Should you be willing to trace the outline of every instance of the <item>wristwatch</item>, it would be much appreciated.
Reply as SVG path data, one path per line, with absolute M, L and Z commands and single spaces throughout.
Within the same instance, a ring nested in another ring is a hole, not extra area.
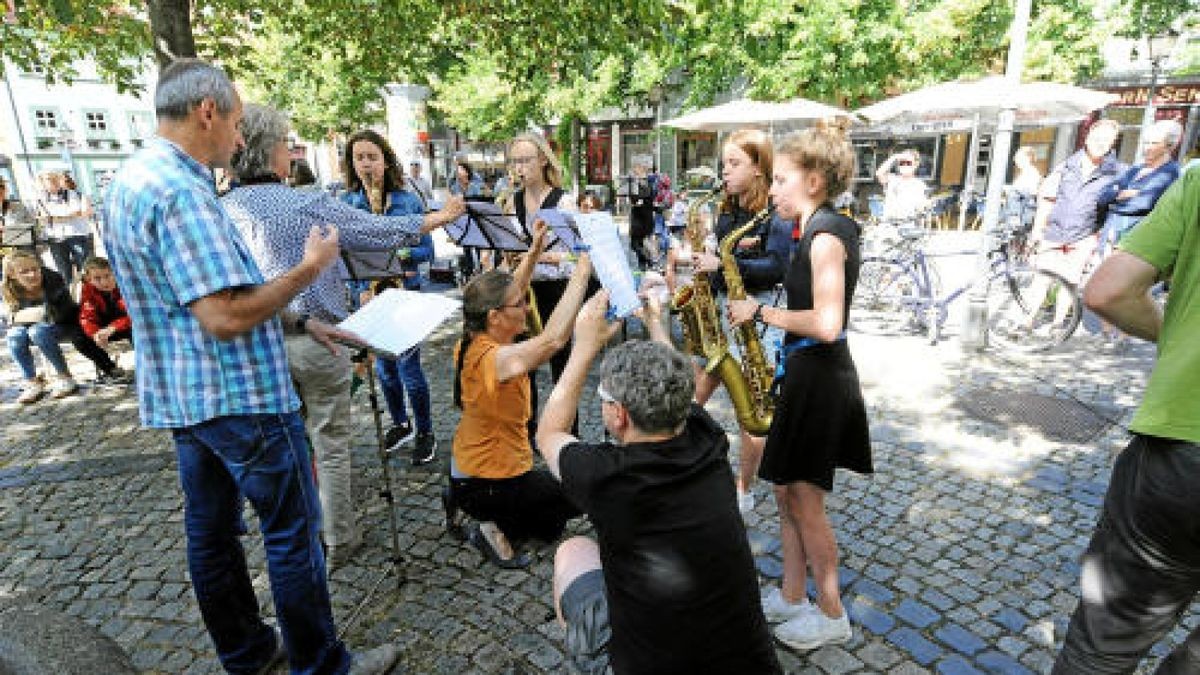
M 305 314 L 301 314 L 296 320 L 294 325 L 296 329 L 299 333 L 305 333 L 306 325 L 309 320 L 309 315 Z
M 759 303 L 756 308 L 752 316 L 753 321 L 757 323 L 765 323 L 765 321 L 762 314 L 764 306 L 764 303 Z

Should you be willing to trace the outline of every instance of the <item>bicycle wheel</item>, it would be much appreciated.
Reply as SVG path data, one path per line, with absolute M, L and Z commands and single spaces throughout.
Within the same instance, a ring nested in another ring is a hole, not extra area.
M 989 280 L 988 303 L 988 326 L 990 342 L 1003 350 L 1027 353 L 1046 351 L 1062 343 L 1072 335 L 1081 320 L 1083 308 L 1077 289 L 1058 274 L 1044 270 L 1028 268 L 1018 268 L 1000 272 Z
M 865 333 L 884 335 L 906 334 L 922 325 L 919 309 L 920 305 L 920 291 L 916 280 L 906 267 L 897 262 L 880 258 L 865 258 L 860 267 L 858 281 L 852 302 L 850 317 L 851 327 Z

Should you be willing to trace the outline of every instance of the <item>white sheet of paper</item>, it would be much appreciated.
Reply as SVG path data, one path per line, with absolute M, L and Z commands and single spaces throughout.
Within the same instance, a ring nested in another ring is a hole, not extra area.
M 340 323 L 338 327 L 352 332 L 364 339 L 371 348 L 385 356 L 395 357 L 421 342 L 460 307 L 460 301 L 437 294 L 429 294 L 392 288 L 384 291 Z
M 582 238 L 587 245 L 595 273 L 602 286 L 610 293 L 610 317 L 625 318 L 641 307 L 641 302 L 627 256 L 611 214 L 603 212 L 584 213 L 573 213 L 574 220 Z

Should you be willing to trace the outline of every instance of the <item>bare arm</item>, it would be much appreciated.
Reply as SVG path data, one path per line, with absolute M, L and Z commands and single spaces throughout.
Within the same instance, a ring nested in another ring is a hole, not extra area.
M 228 340 L 247 332 L 276 315 L 300 292 L 314 281 L 322 269 L 334 260 L 338 253 L 338 236 L 336 228 L 329 228 L 328 235 L 322 235 L 320 229 L 314 226 L 310 231 L 302 261 L 296 266 L 269 282 L 255 286 L 226 289 L 200 298 L 188 305 L 203 330 L 220 340 Z
M 1158 279 L 1158 270 L 1151 264 L 1132 254 L 1118 250 L 1108 257 L 1094 273 L 1084 290 L 1084 300 L 1087 306 L 1103 318 L 1127 333 L 1152 342 L 1156 342 L 1164 320 L 1161 310 L 1148 293 Z
M 781 328 L 791 334 L 811 337 L 823 342 L 836 341 L 844 329 L 844 267 L 846 252 L 843 243 L 834 235 L 821 233 L 814 237 L 810 253 L 813 273 L 813 310 L 788 310 L 784 308 L 762 306 L 761 317 L 764 323 Z M 750 320 L 760 304 L 757 300 L 749 299 L 729 302 L 730 321 L 736 325 Z
M 608 323 L 605 316 L 608 305 L 608 293 L 600 290 L 583 307 L 575 320 L 575 341 L 568 361 L 560 378 L 548 398 L 538 423 L 537 444 L 540 452 L 553 475 L 560 480 L 559 456 L 563 447 L 578 440 L 570 431 L 575 419 L 584 384 L 589 370 L 595 358 L 620 327 L 620 322 Z
M 523 342 L 503 346 L 497 351 L 496 376 L 502 382 L 524 374 L 540 366 L 566 345 L 570 338 L 574 320 L 582 303 L 591 271 L 590 258 L 586 254 L 581 255 L 568 285 L 549 319 L 545 321 L 541 334 Z
M 893 166 L 898 159 L 899 155 L 892 155 L 885 160 L 876 170 L 875 175 L 878 181 L 881 185 L 886 186 L 891 176 L 891 170 Z

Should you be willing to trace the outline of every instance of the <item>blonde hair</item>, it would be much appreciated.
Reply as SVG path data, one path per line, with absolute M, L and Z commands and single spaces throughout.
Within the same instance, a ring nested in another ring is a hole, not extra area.
M 855 173 L 856 155 L 847 138 L 850 119 L 840 116 L 819 121 L 811 128 L 789 134 L 780 142 L 776 151 L 779 155 L 785 156 L 798 167 L 806 171 L 818 171 L 824 176 L 826 183 L 826 200 L 841 194 L 848 189 Z
M 530 143 L 537 149 L 538 153 L 546 162 L 543 171 L 543 180 L 553 188 L 562 188 L 562 169 L 557 158 L 546 140 L 541 134 L 526 132 L 516 136 L 508 145 L 508 153 L 512 154 L 512 149 L 517 143 L 524 142 Z
M 725 142 L 726 147 L 733 146 L 743 151 L 760 172 L 746 192 L 738 198 L 738 205 L 749 212 L 756 213 L 767 207 L 773 167 L 774 151 L 770 137 L 767 133 L 756 129 L 740 129 L 733 132 Z M 726 202 L 723 209 L 730 210 L 730 204 Z
M 15 267 L 18 261 L 26 261 L 38 268 L 42 267 L 40 261 L 33 253 L 22 250 L 16 250 L 5 257 L 3 265 L 3 280 L 0 284 L 0 295 L 11 311 L 15 311 L 22 297 L 28 297 L 28 292 L 17 283 Z

